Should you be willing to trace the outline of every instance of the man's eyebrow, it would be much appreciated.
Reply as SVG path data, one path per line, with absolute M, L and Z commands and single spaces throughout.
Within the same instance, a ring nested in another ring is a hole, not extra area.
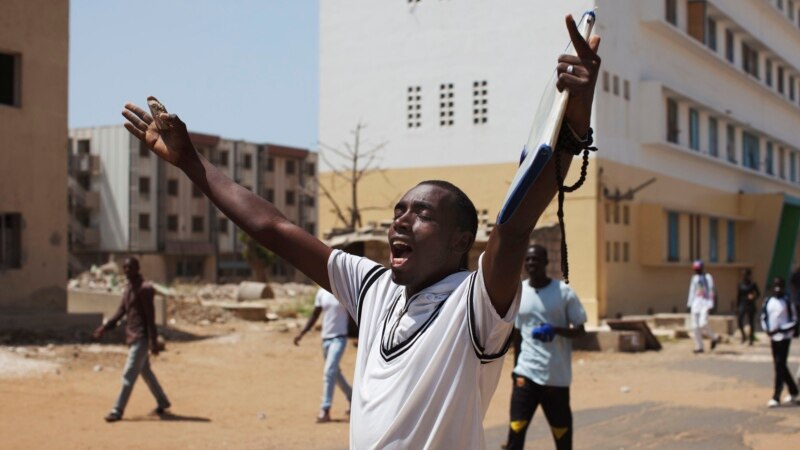
M 433 209 L 434 207 L 433 203 L 432 203 L 425 201 L 420 200 L 416 200 L 412 202 L 412 206 L 416 209 Z

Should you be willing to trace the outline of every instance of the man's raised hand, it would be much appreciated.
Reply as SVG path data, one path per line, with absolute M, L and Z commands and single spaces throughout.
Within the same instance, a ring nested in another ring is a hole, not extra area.
M 159 129 L 150 114 L 135 104 L 127 103 L 121 114 L 128 120 L 123 126 L 135 137 L 146 144 L 153 152 L 166 161 L 180 168 L 189 158 L 196 156 L 195 150 L 190 140 L 186 126 L 175 114 L 162 113 L 159 118 L 165 125 L 164 129 Z
M 575 132 L 583 136 L 589 128 L 593 98 L 601 60 L 597 53 L 600 42 L 600 37 L 595 35 L 590 37 L 589 42 L 584 39 L 571 15 L 567 15 L 566 20 L 566 25 L 577 56 L 565 54 L 558 58 L 556 87 L 560 92 L 568 88 L 570 95 L 565 114 L 566 119 Z M 567 70 L 572 65 L 572 71 Z

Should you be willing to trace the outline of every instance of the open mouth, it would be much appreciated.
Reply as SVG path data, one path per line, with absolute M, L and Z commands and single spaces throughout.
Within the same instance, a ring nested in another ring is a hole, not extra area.
M 394 241 L 390 246 L 391 252 L 391 264 L 392 268 L 398 268 L 405 264 L 413 250 L 411 246 L 403 242 L 398 241 Z

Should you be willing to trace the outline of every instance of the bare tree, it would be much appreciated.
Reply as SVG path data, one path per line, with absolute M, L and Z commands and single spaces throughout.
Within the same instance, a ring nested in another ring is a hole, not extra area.
M 373 173 L 384 173 L 378 166 L 379 160 L 379 154 L 386 146 L 386 141 L 376 145 L 371 145 L 365 150 L 361 132 L 367 127 L 359 121 L 351 132 L 354 141 L 342 143 L 343 148 L 338 148 L 319 142 L 320 150 L 319 155 L 321 159 L 332 171 L 331 187 L 326 187 L 321 182 L 317 183 L 319 190 L 330 202 L 332 206 L 332 210 L 347 229 L 354 230 L 362 226 L 362 212 L 371 209 L 377 209 L 381 207 L 363 207 L 359 205 L 358 187 L 361 180 L 367 175 Z M 334 184 L 336 180 L 343 181 L 350 189 L 350 205 L 342 205 L 333 197 Z M 338 161 L 334 162 L 325 154 L 329 153 L 337 157 Z

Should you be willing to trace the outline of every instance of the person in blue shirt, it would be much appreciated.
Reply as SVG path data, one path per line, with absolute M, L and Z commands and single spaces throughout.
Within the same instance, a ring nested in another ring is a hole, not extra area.
M 522 289 L 520 307 L 515 326 L 519 331 L 515 344 L 516 364 L 512 375 L 514 379 L 510 411 L 510 422 L 506 449 L 511 450 L 523 449 L 527 429 L 537 408 L 541 404 L 552 433 L 557 449 L 572 449 L 572 415 L 570 407 L 571 359 L 572 339 L 585 334 L 584 324 L 587 320 L 584 308 L 570 286 L 561 281 L 552 279 L 547 276 L 548 253 L 545 247 L 538 245 L 531 245 L 526 253 L 525 268 L 529 275 L 528 279 L 522 282 Z

